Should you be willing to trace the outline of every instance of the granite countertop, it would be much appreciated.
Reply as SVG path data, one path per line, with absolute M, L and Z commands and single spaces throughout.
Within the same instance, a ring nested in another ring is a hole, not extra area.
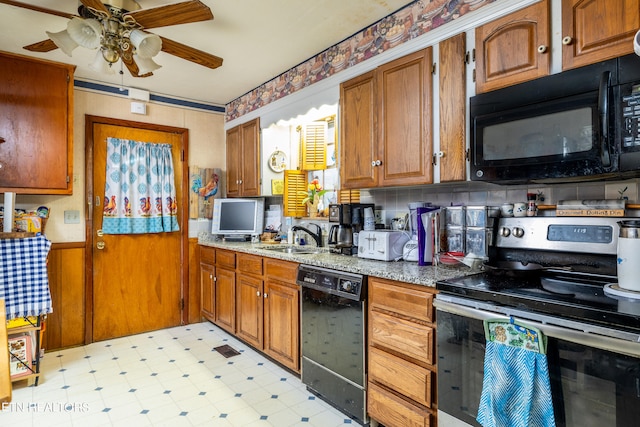
M 327 248 L 318 248 L 320 253 L 308 254 L 283 253 L 267 249 L 278 245 L 261 243 L 235 242 L 224 242 L 216 239 L 212 234 L 204 232 L 198 235 L 198 243 L 202 245 L 252 254 L 338 270 L 344 271 L 420 285 L 434 287 L 437 281 L 477 273 L 468 267 L 460 264 L 456 265 L 418 266 L 417 262 L 387 262 L 329 253 Z

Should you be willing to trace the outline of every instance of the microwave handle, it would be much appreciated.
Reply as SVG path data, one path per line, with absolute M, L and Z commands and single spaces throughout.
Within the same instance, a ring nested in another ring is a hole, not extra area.
M 600 81 L 598 99 L 598 110 L 600 116 L 601 134 L 601 160 L 603 168 L 611 166 L 611 162 L 609 150 L 609 95 L 608 91 L 610 78 L 610 71 L 605 71 L 601 76 Z

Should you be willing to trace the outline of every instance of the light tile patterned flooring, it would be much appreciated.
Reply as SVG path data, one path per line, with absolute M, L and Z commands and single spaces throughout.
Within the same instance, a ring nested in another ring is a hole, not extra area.
M 12 404 L 0 407 L 0 425 L 31 426 L 240 426 L 305 426 L 322 427 L 358 424 L 306 390 L 300 379 L 212 324 L 205 322 L 94 343 L 81 347 L 46 353 L 41 362 L 41 377 L 38 387 L 27 386 L 25 381 L 14 384 Z M 227 344 L 242 353 L 227 359 L 212 348 Z

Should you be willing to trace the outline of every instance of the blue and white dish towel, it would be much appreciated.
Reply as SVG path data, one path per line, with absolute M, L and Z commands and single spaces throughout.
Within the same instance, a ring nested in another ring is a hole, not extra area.
M 485 320 L 485 332 L 487 341 L 484 364 L 484 376 L 477 421 L 484 427 L 555 427 L 555 423 L 546 354 L 546 337 L 537 329 L 514 322 L 500 320 Z

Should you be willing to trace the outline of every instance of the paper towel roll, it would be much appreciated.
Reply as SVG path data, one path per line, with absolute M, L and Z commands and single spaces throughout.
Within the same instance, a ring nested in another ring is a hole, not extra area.
M 636 54 L 636 55 L 640 56 L 640 30 L 635 34 L 634 39 L 634 50 Z

